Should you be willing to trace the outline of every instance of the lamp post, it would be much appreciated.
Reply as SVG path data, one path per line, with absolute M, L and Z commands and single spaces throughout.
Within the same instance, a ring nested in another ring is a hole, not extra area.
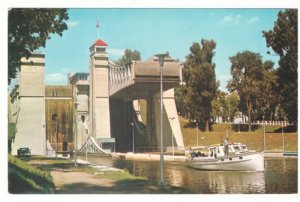
M 134 148 L 134 138 L 135 140 L 134 136 L 135 138 L 134 133 L 134 124 L 135 123 L 131 122 L 132 129 L 133 143 L 133 153 L 135 153 Z
M 199 141 L 198 134 L 198 129 L 199 131 L 198 126 L 198 121 L 196 121 L 196 125 L 197 135 L 197 146 L 199 146 L 199 142 L 198 139 Z
M 88 153 L 87 149 L 88 151 L 88 144 L 87 146 L 88 142 L 87 143 L 88 139 L 88 133 L 86 133 L 86 142 L 85 147 L 86 161 L 87 164 L 88 160 L 88 156 L 87 151 Z M 85 128 L 84 127 L 84 129 L 85 129 Z M 85 130 L 85 132 L 86 132 L 86 131 Z
M 263 118 L 263 128 L 264 142 L 264 151 L 266 151 L 266 141 L 265 130 L 265 126 L 264 115 Z
M 285 145 L 284 138 L 284 134 L 283 129 L 284 131 L 283 126 L 283 122 L 282 124 L 282 128 L 281 126 L 282 134 L 282 150 L 284 151 L 282 151 L 284 154 Z
M 58 127 L 57 114 L 53 114 L 52 116 L 52 120 L 55 121 L 55 142 L 56 146 L 55 153 L 55 158 L 57 159 L 58 144 Z
M 171 117 L 169 118 L 171 121 L 171 126 L 172 138 L 171 136 L 172 140 L 172 148 L 173 158 L 174 156 L 174 144 L 173 135 L 174 137 L 173 131 L 173 127 L 172 129 L 173 125 L 173 121 L 175 118 L 176 117 Z
M 164 184 L 163 167 L 164 167 L 163 162 L 164 162 L 163 149 L 163 66 L 165 57 L 168 56 L 168 53 L 164 53 L 166 54 L 160 54 L 154 55 L 159 58 L 160 70 L 160 124 L 161 128 L 160 133 L 160 184 Z
M 227 139 L 229 135 L 228 134 L 228 130 L 229 126 L 226 126 L 226 137 Z
M 75 157 L 74 163 L 76 167 L 77 165 L 77 106 L 80 104 L 76 101 L 74 101 L 74 111 L 75 127 L 75 150 L 74 159 Z

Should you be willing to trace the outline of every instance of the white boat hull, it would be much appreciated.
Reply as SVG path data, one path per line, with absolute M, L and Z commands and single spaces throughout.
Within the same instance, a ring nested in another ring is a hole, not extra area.
M 256 153 L 252 154 L 245 154 L 226 157 L 221 157 L 216 159 L 210 158 L 205 158 L 201 157 L 191 158 L 187 160 L 187 165 L 193 168 L 204 170 L 214 170 L 235 171 L 264 171 L 264 154 L 262 153 Z

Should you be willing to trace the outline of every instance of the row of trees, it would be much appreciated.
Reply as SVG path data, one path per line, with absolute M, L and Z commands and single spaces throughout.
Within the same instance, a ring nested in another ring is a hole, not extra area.
M 271 48 L 280 57 L 278 68 L 274 68 L 274 63 L 270 61 L 263 61 L 260 54 L 249 51 L 240 52 L 230 58 L 232 79 L 228 83 L 227 88 L 231 94 L 227 94 L 218 90 L 219 85 L 215 75 L 215 63 L 213 63 L 213 57 L 215 53 L 216 43 L 212 40 L 208 40 L 202 39 L 200 43 L 193 43 L 187 56 L 183 71 L 183 78 L 185 85 L 179 87 L 175 90 L 176 96 L 176 102 L 180 113 L 187 116 L 192 120 L 196 120 L 205 124 L 205 130 L 209 130 L 209 124 L 214 117 L 221 116 L 224 120 L 228 119 L 233 120 L 237 110 L 248 116 L 249 124 L 252 120 L 265 118 L 271 120 L 278 119 L 285 119 L 291 122 L 297 123 L 298 80 L 298 74 L 297 70 L 298 64 L 298 17 L 296 8 L 278 12 L 278 18 L 272 30 L 262 32 L 263 36 L 266 40 L 266 45 Z M 29 57 L 32 52 L 40 47 L 45 47 L 47 39 L 50 39 L 50 34 L 57 34 L 61 36 L 63 31 L 67 29 L 66 21 L 69 17 L 66 9 L 11 9 L 8 13 L 8 83 L 13 78 L 15 78 L 20 67 L 20 59 L 23 57 Z M 123 57 L 119 59 L 116 63 L 122 65 L 126 64 L 132 60 L 140 60 L 140 53 L 135 50 L 126 49 Z
M 277 21 L 274 26 L 273 30 L 267 31 L 263 31 L 263 35 L 266 39 L 267 47 L 271 47 L 280 57 L 278 68 L 274 68 L 274 63 L 271 61 L 263 61 L 261 54 L 248 51 L 239 52 L 230 58 L 232 79 L 228 83 L 227 88 L 230 93 L 221 92 L 218 88 L 220 83 L 216 80 L 215 69 L 215 63 L 213 63 L 213 57 L 215 53 L 216 43 L 212 40 L 202 39 L 200 43 L 193 43 L 184 63 L 183 76 L 184 85 L 180 86 L 175 89 L 175 93 L 177 106 L 179 112 L 190 119 L 199 122 L 207 131 L 211 122 L 217 118 L 221 117 L 223 121 L 233 121 L 239 112 L 247 116 L 249 124 L 249 131 L 251 128 L 250 123 L 255 120 L 288 120 L 293 122 L 297 122 L 297 10 L 287 10 L 279 12 Z M 120 65 L 124 65 L 134 60 L 140 60 L 140 53 L 135 50 L 126 49 L 123 56 L 116 63 Z
M 260 120 L 264 119 L 272 120 L 279 119 L 297 123 L 297 68 L 298 44 L 297 37 L 298 33 L 297 26 L 297 10 L 287 10 L 278 12 L 278 18 L 274 25 L 273 30 L 267 31 L 262 31 L 267 43 L 267 47 L 271 47 L 280 57 L 279 63 L 279 67 L 275 69 L 273 61 L 263 61 L 261 54 L 248 51 L 238 52 L 237 54 L 229 58 L 231 65 L 231 72 L 232 78 L 228 83 L 227 87 L 229 94 L 218 90 L 219 85 L 215 75 L 215 65 L 212 61 L 216 44 L 213 40 L 208 40 L 202 39 L 201 43 L 194 43 L 190 48 L 190 53 L 186 58 L 183 71 L 183 78 L 185 85 L 181 86 L 176 89 L 176 102 L 180 113 L 188 117 L 201 123 L 205 123 L 205 131 L 209 130 L 209 122 L 216 117 L 223 117 L 223 120 L 232 121 L 238 111 L 248 116 L 249 130 L 251 129 L 250 123 L 254 120 Z

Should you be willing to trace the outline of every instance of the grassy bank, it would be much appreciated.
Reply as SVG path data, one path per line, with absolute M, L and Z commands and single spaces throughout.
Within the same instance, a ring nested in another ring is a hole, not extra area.
M 254 150 L 263 150 L 264 144 L 264 138 L 263 127 L 258 127 L 253 131 L 250 132 L 246 131 L 237 132 L 232 124 L 213 124 L 211 132 L 204 132 L 198 129 L 198 137 L 199 145 L 208 145 L 222 142 L 226 136 L 226 129 L 228 126 L 228 135 L 231 142 L 239 142 L 247 144 L 248 148 Z M 280 126 L 266 126 L 265 130 L 266 132 L 266 151 L 282 151 L 283 146 L 282 141 L 282 132 L 273 132 L 276 131 L 281 131 Z M 195 146 L 197 145 L 197 129 L 195 124 L 189 123 L 187 119 L 183 119 L 182 117 L 179 117 L 181 127 L 183 136 L 183 140 L 186 147 Z M 294 132 L 290 133 L 284 132 L 284 151 L 298 151 L 298 135 Z
M 66 193 L 70 194 L 77 194 L 79 193 L 84 194 L 88 193 L 97 194 L 117 194 L 121 193 L 125 194 L 132 193 L 137 193 L 141 194 L 145 193 L 149 194 L 158 193 L 191 193 L 190 191 L 184 188 L 175 187 L 167 185 L 162 186 L 158 185 L 156 181 L 150 181 L 146 178 L 142 177 L 137 177 L 132 175 L 126 171 L 103 171 L 89 166 L 84 164 L 79 164 L 76 168 L 73 161 L 66 159 L 58 159 L 42 157 L 32 157 L 26 160 L 35 167 L 48 173 L 53 171 L 56 172 L 62 172 L 59 174 L 59 178 L 63 179 L 63 182 L 58 182 L 59 188 L 55 190 L 55 193 L 59 193 L 62 194 Z M 75 176 L 80 178 L 80 182 L 72 183 L 68 183 L 67 174 L 72 174 L 76 175 L 71 178 L 74 178 Z M 105 184 L 108 180 L 113 185 L 109 186 Z M 93 179 L 90 182 L 87 176 Z M 57 180 L 54 177 L 54 184 Z M 94 181 L 98 179 L 98 183 Z M 65 183 L 63 185 L 60 183 Z
M 8 184 L 9 192 L 13 194 L 32 193 L 54 193 L 54 185 L 52 181 L 52 177 L 51 177 L 49 172 L 40 170 L 33 166 L 28 164 L 24 161 L 13 156 L 9 155 L 8 158 Z

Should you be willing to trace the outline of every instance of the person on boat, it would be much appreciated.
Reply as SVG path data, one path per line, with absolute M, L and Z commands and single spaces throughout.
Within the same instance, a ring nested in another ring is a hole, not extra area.
M 228 156 L 229 150 L 229 138 L 227 138 L 225 139 L 223 145 L 224 143 L 225 152 L 225 156 Z

